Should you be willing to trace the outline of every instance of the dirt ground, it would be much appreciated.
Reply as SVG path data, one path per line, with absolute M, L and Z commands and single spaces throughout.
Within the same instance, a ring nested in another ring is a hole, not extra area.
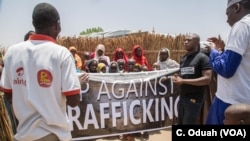
M 150 131 L 149 134 L 149 139 L 147 140 L 141 137 L 137 137 L 136 136 L 135 141 L 171 141 L 172 139 L 172 129 L 170 128 L 166 129 L 164 129 L 157 131 Z M 117 138 L 119 137 L 108 137 L 108 138 L 93 140 L 96 141 L 121 141 L 121 140 Z

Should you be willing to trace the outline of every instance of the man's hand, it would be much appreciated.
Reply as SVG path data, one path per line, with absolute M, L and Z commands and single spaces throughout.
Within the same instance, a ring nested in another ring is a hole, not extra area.
M 82 73 L 82 74 L 78 76 L 80 81 L 81 85 L 87 83 L 89 78 L 89 74 L 85 72 Z
M 213 49 L 217 49 L 218 51 L 222 51 L 223 53 L 225 45 L 225 44 L 223 40 L 222 40 L 220 36 L 218 38 L 216 37 L 211 37 L 207 39 L 208 42 L 212 42 L 211 43 L 210 49 L 212 50 Z
M 172 77 L 173 84 L 174 83 L 178 85 L 181 85 L 183 81 L 183 79 L 182 78 L 177 75 L 179 74 L 176 74 L 173 76 Z

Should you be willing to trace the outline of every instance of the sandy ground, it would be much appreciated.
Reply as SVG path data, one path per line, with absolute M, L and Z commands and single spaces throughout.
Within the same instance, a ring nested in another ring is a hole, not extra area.
M 165 129 L 157 131 L 150 131 L 149 134 L 149 138 L 148 140 L 141 137 L 137 137 L 136 136 L 135 141 L 171 141 L 172 139 L 172 129 L 170 128 L 166 129 Z M 121 140 L 117 138 L 119 137 L 109 137 L 107 138 L 100 139 L 94 140 L 91 141 L 121 141 Z

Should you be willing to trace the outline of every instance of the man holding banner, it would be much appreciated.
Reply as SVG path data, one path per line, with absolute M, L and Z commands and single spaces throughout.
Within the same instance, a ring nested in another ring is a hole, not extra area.
M 180 95 L 180 99 L 178 105 L 178 119 L 177 124 L 181 125 L 184 124 L 198 124 L 198 121 L 202 106 L 204 102 L 205 88 L 210 83 L 212 72 L 208 56 L 203 53 L 199 52 L 200 46 L 200 37 L 196 34 L 190 34 L 185 37 L 184 46 L 187 51 L 187 52 L 183 57 L 181 60 L 180 65 L 180 77 L 176 74 L 173 78 L 173 82 L 176 84 L 180 85 L 181 90 Z
M 179 70 L 179 68 L 173 69 L 155 71 L 124 73 L 89 73 L 89 80 L 86 87 L 82 87 L 80 105 L 75 107 L 68 107 L 68 115 L 73 124 L 72 131 L 73 140 L 81 140 L 99 138 L 110 136 L 118 136 L 122 134 L 129 134 L 153 131 L 169 128 L 176 123 L 178 97 L 179 93 L 179 86 L 172 83 L 171 76 Z

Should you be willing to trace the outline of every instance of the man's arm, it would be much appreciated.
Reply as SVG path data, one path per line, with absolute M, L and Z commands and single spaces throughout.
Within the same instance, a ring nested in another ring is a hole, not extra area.
M 197 86 L 200 86 L 209 85 L 210 81 L 211 81 L 212 71 L 213 70 L 209 69 L 207 70 L 203 70 L 202 73 L 202 77 L 197 78 L 193 79 L 183 79 L 176 74 L 172 79 L 174 83 L 179 84 L 177 85 L 185 84 Z
M 239 54 L 233 51 L 229 50 L 227 50 L 221 54 L 217 51 L 218 50 L 213 49 L 210 54 L 210 63 L 214 71 L 222 76 L 226 78 L 228 78 L 232 77 L 235 73 L 242 59 L 242 56 Z
M 74 94 L 76 95 L 72 95 L 66 96 L 67 100 L 67 104 L 71 106 L 71 107 L 75 107 L 75 106 L 79 105 L 80 101 L 80 94 Z
M 75 107 L 75 106 L 79 105 L 80 101 L 80 94 L 75 94 L 77 95 L 72 95 L 66 96 L 67 100 L 67 104 L 71 106 L 71 107 Z M 89 77 L 89 74 L 85 72 L 80 75 L 78 77 L 81 85 L 85 85 L 88 81 Z

